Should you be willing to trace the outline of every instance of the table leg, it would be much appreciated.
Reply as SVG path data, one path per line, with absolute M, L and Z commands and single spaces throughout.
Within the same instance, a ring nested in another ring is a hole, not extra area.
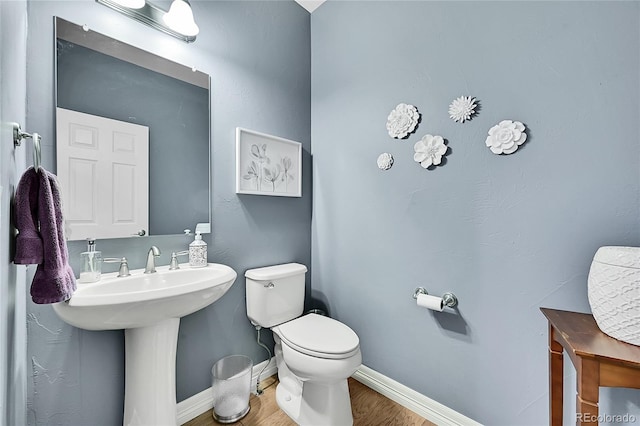
M 563 346 L 555 340 L 555 329 L 550 324 L 549 328 L 549 414 L 549 422 L 550 426 L 562 426 L 563 422 Z
M 579 358 L 578 366 L 576 366 L 577 374 L 577 386 L 576 409 L 577 412 L 576 421 L 577 426 L 598 425 L 599 379 L 599 363 L 592 359 Z

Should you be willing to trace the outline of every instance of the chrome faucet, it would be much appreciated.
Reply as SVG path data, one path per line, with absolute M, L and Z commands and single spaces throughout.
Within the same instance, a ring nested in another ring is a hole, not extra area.
M 148 253 L 146 265 L 144 273 L 147 274 L 154 273 L 156 272 L 155 267 L 155 257 L 159 257 L 161 253 L 159 249 L 155 246 L 151 246 L 151 247 Z

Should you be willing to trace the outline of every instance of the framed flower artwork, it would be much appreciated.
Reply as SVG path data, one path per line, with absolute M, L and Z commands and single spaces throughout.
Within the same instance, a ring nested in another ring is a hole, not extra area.
M 236 131 L 236 193 L 245 194 L 296 197 L 302 197 L 302 147 L 301 143 L 282 138 L 238 127 Z

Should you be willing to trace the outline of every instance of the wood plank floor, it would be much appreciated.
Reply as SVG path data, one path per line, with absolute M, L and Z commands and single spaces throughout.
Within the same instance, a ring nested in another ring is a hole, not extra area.
M 349 377 L 349 387 L 355 426 L 436 426 L 434 424 Z M 234 425 L 249 426 L 297 426 L 278 406 L 275 399 L 275 389 L 278 382 L 276 375 L 262 381 L 263 393 L 260 397 L 252 394 L 250 400 L 250 413 Z M 185 426 L 213 426 L 221 424 L 213 419 L 211 409 L 196 418 L 186 423 Z M 332 426 L 330 425 L 317 425 L 321 426 Z

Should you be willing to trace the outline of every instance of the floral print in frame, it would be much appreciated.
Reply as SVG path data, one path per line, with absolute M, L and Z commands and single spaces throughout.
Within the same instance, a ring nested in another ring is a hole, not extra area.
M 302 179 L 302 145 L 298 142 L 238 127 L 236 131 L 236 193 L 241 194 L 266 195 L 292 197 L 301 197 Z

